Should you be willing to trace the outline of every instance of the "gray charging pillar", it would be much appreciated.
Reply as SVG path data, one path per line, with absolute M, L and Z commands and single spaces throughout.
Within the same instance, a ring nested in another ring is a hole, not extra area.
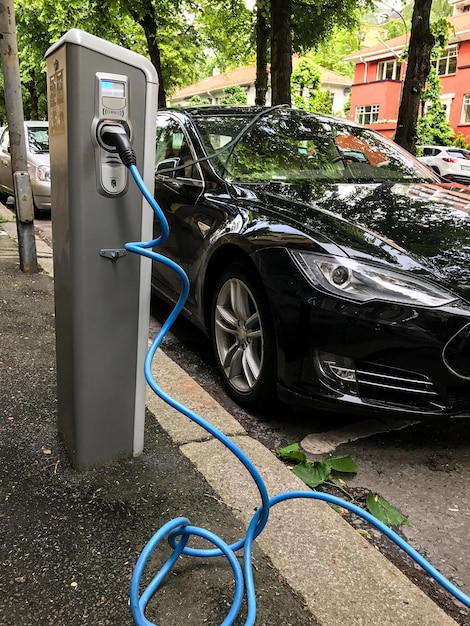
M 101 123 L 120 124 L 129 133 L 137 159 L 137 167 L 151 193 L 154 188 L 155 138 L 158 80 L 154 66 L 144 57 L 74 28 L 46 51 L 52 192 L 52 221 L 56 322 L 58 409 L 59 430 L 73 465 L 78 468 L 100 465 L 139 454 L 143 450 L 145 399 L 143 364 L 148 342 L 151 260 L 124 251 L 125 242 L 152 240 L 153 213 L 117 154 L 104 149 L 98 138 Z

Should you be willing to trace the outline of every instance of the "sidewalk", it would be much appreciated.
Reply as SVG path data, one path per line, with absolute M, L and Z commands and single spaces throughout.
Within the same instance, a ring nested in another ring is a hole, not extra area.
M 191 524 L 216 532 L 229 543 L 241 538 L 260 500 L 250 478 L 228 450 L 149 392 L 144 453 L 140 457 L 104 468 L 80 472 L 71 469 L 56 431 L 53 280 L 51 249 L 38 240 L 38 258 L 44 272 L 28 276 L 19 271 L 14 222 L 0 223 L 0 524 L 0 624 L 12 626 L 133 625 L 127 598 L 131 573 L 143 546 L 162 525 L 176 517 L 187 517 Z M 277 505 L 272 511 L 267 527 L 256 541 L 253 557 L 257 597 L 257 624 L 265 626 L 356 626 L 450 626 L 456 624 L 324 502 L 295 500 Z M 233 594 L 232 571 L 224 559 L 201 560 L 183 556 L 149 605 L 146 618 L 162 626 L 220 625 L 228 612 Z M 168 357 L 159 351 L 155 360 L 155 376 L 168 392 L 227 433 L 255 462 L 271 494 L 306 488 L 265 446 L 247 436 L 243 428 Z M 149 563 L 152 577 L 170 553 L 164 540 Z M 0 215 L 12 217 L 10 211 L 0 208 Z M 244 612 L 235 624 L 244 624 Z

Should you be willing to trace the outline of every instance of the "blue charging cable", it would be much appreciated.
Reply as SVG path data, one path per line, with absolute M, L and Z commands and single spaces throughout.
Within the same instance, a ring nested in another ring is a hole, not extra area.
M 156 382 L 152 374 L 151 366 L 154 356 L 164 337 L 181 311 L 189 291 L 189 280 L 184 270 L 170 259 L 152 250 L 166 240 L 169 232 L 168 223 L 161 209 L 145 185 L 136 167 L 133 163 L 129 169 L 138 187 L 152 208 L 160 225 L 161 233 L 159 237 L 149 242 L 132 242 L 125 245 L 126 249 L 166 265 L 175 271 L 181 281 L 181 294 L 175 306 L 153 341 L 146 355 L 144 366 L 145 377 L 152 390 L 163 400 L 203 428 L 222 443 L 234 454 L 250 473 L 258 489 L 261 503 L 251 520 L 244 538 L 230 545 L 214 533 L 191 525 L 186 517 L 177 518 L 164 525 L 149 541 L 143 550 L 134 568 L 130 588 L 130 604 L 133 618 L 136 626 L 156 626 L 144 616 L 146 606 L 180 556 L 208 557 L 225 556 L 233 570 L 235 589 L 231 608 L 220 626 L 232 626 L 239 613 L 243 599 L 246 595 L 247 609 L 246 626 L 253 626 L 256 618 L 256 600 L 251 559 L 253 542 L 263 530 L 268 520 L 270 509 L 279 502 L 298 498 L 322 500 L 341 507 L 362 517 L 394 542 L 445 589 L 466 606 L 470 608 L 470 598 L 446 578 L 395 532 L 372 515 L 354 504 L 332 495 L 313 491 L 295 491 L 283 493 L 270 498 L 265 485 L 257 469 L 246 455 L 228 437 L 199 415 L 167 394 Z M 141 579 L 148 560 L 155 548 L 165 537 L 174 551 L 140 595 Z M 191 536 L 203 538 L 215 547 L 205 549 L 190 548 L 187 544 Z M 243 571 L 236 556 L 236 552 L 243 548 Z

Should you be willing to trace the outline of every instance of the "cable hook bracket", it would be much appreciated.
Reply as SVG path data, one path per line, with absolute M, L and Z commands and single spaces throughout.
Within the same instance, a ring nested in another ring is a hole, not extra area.
M 113 261 L 114 261 L 126 255 L 127 253 L 126 249 L 101 249 L 100 254 L 100 256 L 107 258 Z

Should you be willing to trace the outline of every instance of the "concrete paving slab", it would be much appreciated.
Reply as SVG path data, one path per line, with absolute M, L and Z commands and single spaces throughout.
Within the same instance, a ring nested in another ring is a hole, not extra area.
M 174 399 L 188 407 L 207 420 L 226 435 L 241 435 L 246 433 L 243 427 L 173 361 L 160 349 L 156 352 L 153 364 L 152 373 L 157 383 Z M 175 442 L 181 444 L 190 441 L 206 440 L 211 437 L 205 430 L 155 395 L 152 390 L 148 388 L 146 402 L 147 406 L 157 418 L 160 424 L 168 433 Z
M 274 508 L 265 529 L 256 542 L 295 591 L 303 596 L 315 619 L 324 626 L 352 625 L 423 626 L 455 626 L 455 621 L 449 617 L 333 510 L 330 506 L 323 502 L 300 499 L 278 504 Z M 192 462 L 239 519 L 247 526 L 260 502 L 259 494 L 247 472 L 240 464 L 234 463 L 231 453 L 218 442 L 213 440 L 206 442 L 194 442 L 181 446 L 181 450 Z M 259 442 L 245 436 L 233 438 L 234 443 L 240 447 L 254 463 L 264 479 L 271 497 L 285 491 L 305 490 L 305 485 Z

